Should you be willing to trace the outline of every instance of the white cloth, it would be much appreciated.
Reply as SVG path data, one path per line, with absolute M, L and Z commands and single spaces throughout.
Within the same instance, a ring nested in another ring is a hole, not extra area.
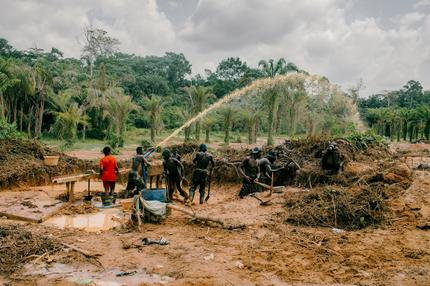
M 159 216 L 164 217 L 166 216 L 167 204 L 159 201 L 153 200 L 155 201 L 149 201 L 143 200 L 144 207 L 145 211 L 148 211 L 155 215 Z

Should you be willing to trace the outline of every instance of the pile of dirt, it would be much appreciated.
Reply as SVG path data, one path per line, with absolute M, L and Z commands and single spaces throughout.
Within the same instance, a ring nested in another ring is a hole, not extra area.
M 198 147 L 200 147 L 195 143 L 190 142 L 188 143 L 172 145 L 168 146 L 168 149 L 173 153 L 180 154 L 178 155 L 183 156 L 187 154 L 191 154 L 198 151 Z
M 370 145 L 364 150 L 358 148 L 345 139 L 327 140 L 323 138 L 310 138 L 298 140 L 288 140 L 278 146 L 272 147 L 264 146 L 263 151 L 263 155 L 270 151 L 274 151 L 277 155 L 276 167 L 283 167 L 283 169 L 275 174 L 275 185 L 294 185 L 300 187 L 304 186 L 309 188 L 325 184 L 338 184 L 342 186 L 349 186 L 358 180 L 364 174 L 343 172 L 342 171 L 337 174 L 328 173 L 321 169 L 320 164 L 321 158 L 331 142 L 336 141 L 342 163 L 345 169 L 348 164 L 361 163 L 366 163 L 362 170 L 366 170 L 366 166 L 373 165 L 375 160 L 379 160 L 393 157 L 389 150 L 381 145 Z M 226 147 L 215 151 L 214 154 L 216 166 L 214 170 L 213 177 L 214 181 L 225 183 L 237 183 L 241 181 L 237 168 L 242 160 L 249 155 L 249 149 L 238 149 Z M 182 157 L 182 161 L 186 169 L 185 174 L 187 179 L 191 179 L 193 168 L 192 158 L 198 148 L 197 144 L 190 143 L 181 145 L 174 145 L 169 147 L 172 151 L 177 153 Z M 380 172 L 384 172 L 387 168 L 386 164 L 381 164 L 380 168 L 372 169 L 370 173 Z
M 94 206 L 90 204 L 83 203 L 81 204 L 66 204 L 62 206 L 58 213 L 58 215 L 71 215 L 86 214 L 97 213 L 98 209 Z
M 60 243 L 51 237 L 42 235 L 26 230 L 25 226 L 19 225 L 0 225 L 0 273 L 10 274 L 16 271 L 27 262 L 38 258 L 47 253 L 51 254 L 57 252 L 62 248 Z
M 321 189 L 315 189 L 308 193 L 295 193 L 288 197 L 285 205 L 288 209 L 288 216 L 285 222 L 299 226 L 313 226 L 334 227 L 349 230 L 360 229 L 372 225 L 374 226 L 380 224 L 386 216 L 387 208 L 385 200 L 386 196 L 383 190 L 379 188 L 375 189 L 371 188 L 361 188 L 354 191 L 350 191 L 326 187 Z
M 36 185 L 49 183 L 54 176 L 68 175 L 88 170 L 92 168 L 92 162 L 81 160 L 55 151 L 49 148 L 43 146 L 36 141 L 26 140 L 0 140 L 0 189 L 13 187 L 24 184 L 27 185 Z M 43 158 L 46 155 L 55 155 L 60 157 L 59 161 L 57 166 L 45 166 Z

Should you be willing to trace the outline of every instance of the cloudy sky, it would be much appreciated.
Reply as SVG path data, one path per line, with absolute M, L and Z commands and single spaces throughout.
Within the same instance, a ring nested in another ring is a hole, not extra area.
M 182 52 L 193 64 L 193 73 L 202 72 L 205 68 L 214 69 L 221 59 L 231 56 L 238 56 L 254 67 L 259 60 L 283 57 L 309 72 L 327 76 L 331 81 L 347 88 L 352 86 L 362 77 L 365 87 L 363 95 L 399 88 L 410 79 L 419 80 L 426 89 L 430 89 L 430 0 L 234 0 L 0 0 L 0 37 L 4 37 L 17 48 L 24 49 L 35 46 L 47 49 L 56 46 L 68 56 L 79 57 L 83 29 L 87 24 L 102 28 L 121 41 L 121 51 L 141 55 L 161 55 L 167 51 Z

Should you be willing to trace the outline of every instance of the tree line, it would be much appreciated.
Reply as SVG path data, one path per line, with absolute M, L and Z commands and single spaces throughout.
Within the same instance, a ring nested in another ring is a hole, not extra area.
M 327 133 L 338 135 L 353 131 L 356 127 L 354 97 L 354 91 L 344 92 L 324 78 L 316 80 L 305 71 L 281 58 L 277 60 L 262 60 L 253 68 L 236 56 L 223 59 L 214 71 L 206 70 L 204 74 L 192 75 L 191 64 L 182 53 L 167 52 L 162 56 L 141 56 L 119 52 L 119 42 L 105 31 L 97 28 L 87 27 L 84 32 L 81 58 L 65 58 L 60 50 L 53 48 L 49 52 L 38 48 L 18 50 L 11 46 L 6 39 L 0 39 L 0 120 L 33 138 L 48 136 L 64 139 L 68 145 L 79 139 L 93 138 L 107 140 L 114 146 L 123 146 L 127 127 L 150 128 L 149 140 L 156 142 L 162 130 L 176 128 L 214 102 L 235 90 L 243 87 L 260 78 L 274 78 L 280 75 L 291 75 L 288 80 L 262 90 L 258 90 L 212 113 L 184 130 L 184 140 L 210 141 L 212 131 L 223 131 L 226 144 L 232 140 L 231 132 L 245 133 L 249 143 L 256 142 L 257 136 L 264 131 L 267 135 L 268 144 L 273 144 L 275 134 L 290 135 Z
M 363 118 L 370 128 L 374 129 L 377 134 L 389 138 L 393 141 L 409 140 L 411 142 L 417 141 L 423 139 L 430 140 L 430 91 L 424 91 L 422 86 L 419 81 L 409 80 L 401 89 L 372 95 L 366 99 L 358 99 L 358 107 Z

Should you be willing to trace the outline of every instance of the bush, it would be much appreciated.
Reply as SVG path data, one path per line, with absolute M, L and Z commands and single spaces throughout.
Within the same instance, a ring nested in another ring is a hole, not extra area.
M 387 145 L 382 136 L 376 134 L 372 131 L 367 131 L 363 133 L 355 132 L 345 138 L 346 139 L 356 147 L 361 150 L 365 150 L 369 148 L 371 146 L 385 146 Z
M 4 119 L 0 119 L 0 139 L 4 139 L 8 140 L 13 139 L 21 139 L 25 136 L 19 132 L 17 130 L 15 125 L 7 123 Z
M 146 149 L 150 149 L 148 148 L 152 147 L 153 144 L 149 141 L 145 139 L 143 141 L 142 139 L 141 145 L 144 150 Z
M 124 145 L 124 139 L 116 134 L 114 133 L 112 133 L 109 138 L 108 143 L 111 147 L 113 149 L 117 149 L 119 147 L 123 147 Z

